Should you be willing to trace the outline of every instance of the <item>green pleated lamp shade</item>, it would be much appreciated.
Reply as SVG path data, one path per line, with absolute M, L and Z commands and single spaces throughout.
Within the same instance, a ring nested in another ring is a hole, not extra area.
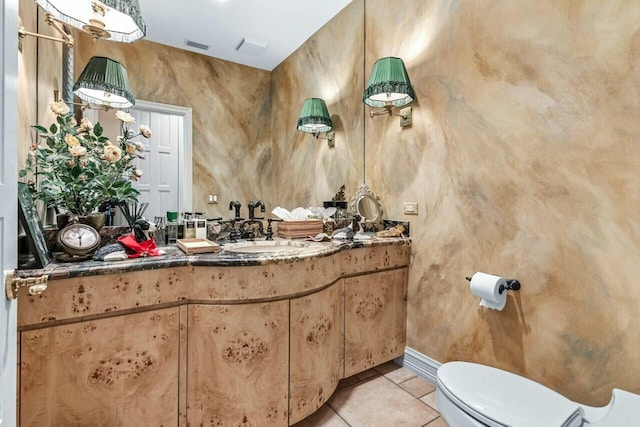
M 302 132 L 313 133 L 329 132 L 332 128 L 332 122 L 325 101 L 319 98 L 307 98 L 304 102 L 300 116 L 297 123 L 297 129 Z
M 402 59 L 395 57 L 386 57 L 377 60 L 372 69 L 363 97 L 363 102 L 372 107 L 383 107 L 389 104 L 399 108 L 413 102 L 415 95 L 406 68 Z
M 106 57 L 95 56 L 91 58 L 73 87 L 75 96 L 76 95 L 83 101 L 92 104 L 107 106 L 111 108 L 124 109 L 131 107 L 135 104 L 135 100 L 131 93 L 126 69 L 121 63 Z
M 146 26 L 141 14 L 138 0 L 99 0 L 102 4 L 106 6 L 107 10 L 104 16 L 95 14 L 92 5 L 92 1 L 86 0 L 82 1 L 74 0 L 36 0 L 37 4 L 41 6 L 45 11 L 52 14 L 55 19 L 77 28 L 86 30 L 95 24 L 91 19 L 97 19 L 105 24 L 103 30 L 107 32 L 103 37 L 113 41 L 131 43 L 143 38 L 146 33 Z

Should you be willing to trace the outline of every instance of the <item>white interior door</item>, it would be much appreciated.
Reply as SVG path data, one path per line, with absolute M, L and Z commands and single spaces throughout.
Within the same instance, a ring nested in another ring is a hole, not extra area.
M 143 171 L 142 177 L 133 186 L 140 191 L 139 203 L 145 202 L 150 203 L 144 216 L 152 221 L 155 216 L 166 216 L 166 211 L 191 211 L 192 201 L 192 158 L 191 151 L 192 113 L 190 108 L 181 107 L 140 100 L 136 100 L 136 104 L 128 110 L 135 119 L 135 128 L 142 124 L 147 125 L 152 131 L 152 136 L 149 140 L 141 136 L 133 140 L 145 145 L 144 159 L 137 159 L 137 168 Z M 106 135 L 111 136 L 119 133 L 119 127 L 112 111 L 100 112 L 98 120 L 103 125 Z M 123 219 L 119 220 L 117 215 L 116 221 L 122 223 Z
M 2 79 L 0 95 L 0 166 L 0 211 L 0 269 L 3 273 L 0 300 L 0 426 L 13 426 L 17 425 L 16 408 L 16 377 L 17 335 L 16 316 L 17 302 L 6 299 L 4 289 L 4 273 L 14 270 L 17 264 L 17 215 L 18 210 L 17 201 L 17 86 L 18 76 L 17 69 L 18 49 L 17 32 L 18 0 L 0 0 L 0 20 L 2 31 L 2 37 L 0 43 L 0 69 L 2 73 Z
M 191 203 L 186 203 L 183 193 L 187 188 L 183 181 L 187 178 L 181 158 L 184 154 L 181 149 L 185 144 L 186 135 L 185 128 L 185 111 L 177 110 L 172 106 L 142 101 L 136 101 L 136 105 L 130 109 L 130 113 L 136 120 L 136 124 L 146 124 L 152 129 L 152 139 L 137 138 L 145 144 L 145 159 L 137 159 L 137 167 L 143 171 L 143 175 L 135 186 L 140 192 L 139 201 L 149 203 L 146 215 L 149 220 L 155 216 L 165 216 L 167 211 L 181 211 L 190 210 Z M 191 111 L 188 109 L 189 116 Z

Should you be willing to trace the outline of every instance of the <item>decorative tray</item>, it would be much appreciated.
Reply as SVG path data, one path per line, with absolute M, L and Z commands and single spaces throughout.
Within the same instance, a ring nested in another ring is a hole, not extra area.
M 206 239 L 202 238 L 188 238 L 186 239 L 178 239 L 176 242 L 178 247 L 184 252 L 188 254 L 204 253 L 219 252 L 221 247 L 216 243 Z

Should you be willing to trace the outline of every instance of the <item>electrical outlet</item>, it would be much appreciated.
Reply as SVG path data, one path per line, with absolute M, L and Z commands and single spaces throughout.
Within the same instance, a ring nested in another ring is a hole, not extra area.
M 218 195 L 216 194 L 209 194 L 208 197 L 208 204 L 217 204 L 218 202 Z
M 418 215 L 418 203 L 416 202 L 405 202 L 404 205 L 404 214 L 407 215 Z

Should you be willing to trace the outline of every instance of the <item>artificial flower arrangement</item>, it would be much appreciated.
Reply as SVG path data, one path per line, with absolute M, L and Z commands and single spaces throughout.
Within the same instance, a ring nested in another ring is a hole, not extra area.
M 150 139 L 151 131 L 146 125 L 140 125 L 138 133 L 129 129 L 135 121 L 131 115 L 122 111 L 116 111 L 116 117 L 121 123 L 122 133 L 114 143 L 103 135 L 103 128 L 98 122 L 94 125 L 84 117 L 79 125 L 65 102 L 56 102 L 51 105 L 51 109 L 56 116 L 56 122 L 48 128 L 36 125 L 31 127 L 45 140 L 45 144 L 34 144 L 29 152 L 25 168 L 20 171 L 20 177 L 25 177 L 29 171 L 34 177 L 29 179 L 28 184 L 34 198 L 41 200 L 48 206 L 60 209 L 65 213 L 77 215 L 87 215 L 97 210 L 99 205 L 110 200 L 122 203 L 136 203 L 139 193 L 132 185 L 132 180 L 137 181 L 142 175 L 142 171 L 136 168 L 134 159 L 143 157 L 144 143 L 131 141 L 138 136 Z M 35 184 L 35 175 L 39 178 L 39 189 Z

